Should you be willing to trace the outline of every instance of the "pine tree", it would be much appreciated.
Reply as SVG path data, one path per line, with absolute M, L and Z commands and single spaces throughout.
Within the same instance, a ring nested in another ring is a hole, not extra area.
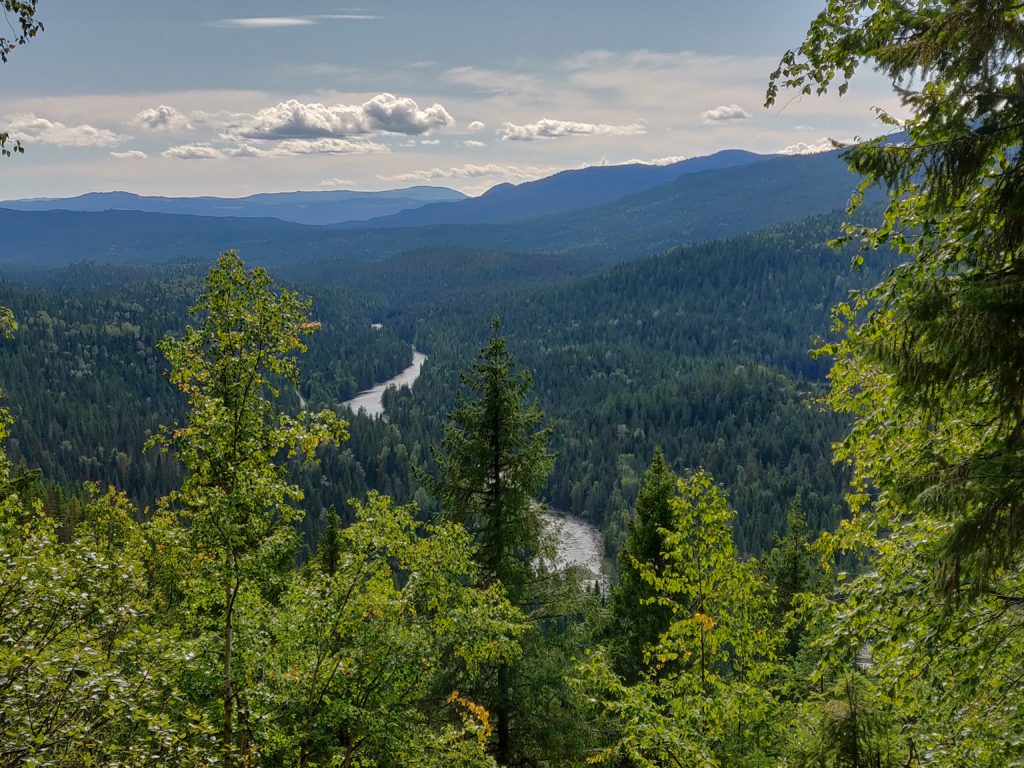
M 794 608 L 796 596 L 815 588 L 820 580 L 820 569 L 816 567 L 814 556 L 810 549 L 811 542 L 800 496 L 798 492 L 794 497 L 787 512 L 787 534 L 778 539 L 775 546 L 764 559 L 762 569 L 768 581 L 774 586 L 776 599 L 776 619 L 782 624 Z M 786 642 L 783 651 L 786 656 L 794 656 L 798 651 L 803 630 L 801 625 L 792 623 L 787 626 Z
M 635 682 L 644 668 L 644 651 L 656 644 L 671 622 L 672 614 L 669 607 L 653 602 L 657 594 L 650 580 L 642 577 L 641 570 L 648 569 L 659 575 L 664 567 L 665 531 L 671 528 L 673 516 L 671 501 L 677 493 L 678 478 L 669 468 L 662 449 L 657 447 L 650 465 L 643 477 L 636 504 L 634 517 L 628 525 L 626 541 L 618 554 L 619 580 L 613 588 L 611 598 L 611 620 L 608 632 L 612 659 L 617 672 L 629 682 Z
M 535 403 L 529 400 L 532 380 L 528 371 L 517 371 L 501 331 L 500 319 L 493 319 L 491 337 L 462 381 L 472 394 L 472 400 L 459 396 L 457 407 L 446 424 L 440 447 L 432 451 L 439 470 L 436 478 L 420 473 L 425 484 L 440 501 L 442 509 L 451 519 L 461 522 L 475 538 L 483 585 L 501 582 L 513 604 L 524 608 L 531 598 L 530 590 L 535 577 L 543 527 L 542 510 L 535 500 L 551 469 L 552 457 L 545 451 L 551 428 L 543 426 L 543 415 Z M 511 764 L 518 747 L 512 743 L 513 696 L 513 669 L 505 663 L 496 670 L 497 681 L 488 704 L 496 719 L 495 757 L 502 766 Z

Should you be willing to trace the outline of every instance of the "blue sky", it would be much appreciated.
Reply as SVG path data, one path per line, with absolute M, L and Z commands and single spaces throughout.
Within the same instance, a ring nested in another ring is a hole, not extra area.
M 46 31 L 3 64 L 0 124 L 23 141 L 27 154 L 2 161 L 0 199 L 66 195 L 120 189 L 146 194 L 239 196 L 264 191 L 343 188 L 380 189 L 420 184 L 446 185 L 475 194 L 503 181 L 520 182 L 566 168 L 631 161 L 660 162 L 736 147 L 765 152 L 814 150 L 827 138 L 847 139 L 879 133 L 872 107 L 899 111 L 887 83 L 865 70 L 844 98 L 802 98 L 767 111 L 761 107 L 768 74 L 786 48 L 797 45 L 823 0 L 722 0 L 718 2 L 558 0 L 500 3 L 483 0 L 370 0 L 357 6 L 322 0 L 279 2 L 216 0 L 41 0 L 38 14 Z

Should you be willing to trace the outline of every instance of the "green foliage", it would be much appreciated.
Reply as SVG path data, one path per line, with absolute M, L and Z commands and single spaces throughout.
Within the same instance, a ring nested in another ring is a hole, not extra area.
M 132 518 L 134 511 L 124 497 L 112 492 L 93 496 L 84 508 L 83 517 L 70 537 L 35 504 L 9 494 L 0 504 L 0 710 L 0 766 L 45 766 L 119 765 L 135 767 L 168 765 L 197 766 L 212 764 L 214 755 L 212 731 L 202 712 L 185 698 L 175 682 L 195 661 L 181 650 L 179 633 L 154 622 L 154 605 L 147 582 L 149 542 Z
M 153 442 L 174 448 L 188 473 L 181 487 L 161 501 L 160 508 L 183 532 L 192 553 L 187 596 L 217 629 L 212 633 L 220 644 L 223 725 L 220 735 L 225 761 L 230 765 L 237 751 L 245 760 L 252 741 L 248 726 L 236 735 L 236 710 L 248 721 L 247 705 L 250 671 L 235 662 L 236 609 L 244 623 L 261 610 L 261 589 L 270 586 L 274 573 L 289 559 L 295 548 L 293 524 L 304 514 L 295 504 L 302 499 L 301 491 L 289 480 L 281 457 L 291 458 L 301 453 L 312 460 L 316 448 L 327 441 L 345 438 L 345 423 L 330 411 L 291 417 L 277 412 L 273 402 L 283 386 L 298 386 L 298 370 L 294 354 L 305 350 L 301 338 L 319 327 L 306 316 L 310 305 L 288 290 L 273 291 L 270 277 L 262 270 L 247 272 L 236 253 L 227 251 L 208 275 L 205 290 L 191 311 L 203 317 L 199 327 L 188 327 L 180 338 L 167 337 L 159 346 L 172 366 L 170 380 L 187 398 L 189 410 L 185 426 L 162 429 Z
M 644 577 L 645 573 L 661 574 L 664 568 L 666 547 L 665 535 L 673 524 L 672 500 L 678 489 L 678 479 L 668 466 L 660 446 L 655 451 L 651 464 L 643 476 L 636 503 L 635 515 L 628 525 L 625 543 L 618 553 L 618 581 L 612 589 L 610 605 L 611 613 L 608 635 L 610 654 L 616 672 L 629 683 L 636 682 L 644 666 L 646 650 L 657 644 L 673 619 L 670 607 L 656 603 L 657 594 L 652 579 Z
M 796 768 L 893 768 L 910 764 L 904 761 L 906 751 L 884 698 L 863 674 L 848 671 L 838 681 L 828 697 L 814 697 L 799 708 L 790 742 L 789 764 Z
M 493 320 L 491 338 L 462 381 L 471 393 L 472 400 L 461 396 L 445 427 L 439 449 L 433 452 L 438 470 L 436 478 L 423 474 L 426 486 L 440 501 L 448 516 L 466 526 L 479 545 L 478 557 L 486 582 L 500 581 L 515 603 L 525 599 L 524 589 L 534 573 L 534 559 L 541 553 L 542 511 L 534 501 L 550 472 L 551 458 L 545 450 L 551 427 L 542 427 L 543 416 L 538 407 L 528 401 L 532 380 L 527 371 L 516 371 L 504 337 L 500 333 L 500 320 Z
M 801 597 L 808 593 L 822 594 L 828 590 L 829 583 L 812 548 L 806 518 L 801 505 L 801 497 L 798 493 L 793 499 L 787 514 L 787 530 L 785 536 L 777 539 L 776 544 L 764 558 L 761 567 L 765 578 L 772 585 L 775 595 L 776 620 L 787 626 L 787 635 L 783 653 L 794 658 L 803 646 L 809 617 L 800 615 Z
M 545 448 L 551 429 L 542 426 L 543 415 L 530 398 L 531 377 L 524 371 L 517 371 L 496 318 L 488 343 L 463 379 L 472 399 L 461 397 L 445 428 L 441 444 L 434 454 L 438 469 L 437 476 L 423 475 L 426 486 L 435 494 L 447 516 L 464 524 L 475 540 L 483 584 L 499 585 L 531 621 L 531 631 L 522 638 L 522 658 L 470 673 L 468 687 L 495 716 L 493 754 L 500 765 L 529 765 L 548 758 L 568 764 L 582 749 L 577 725 L 578 701 L 562 678 L 571 658 L 581 651 L 582 625 L 586 607 L 577 575 L 551 571 L 552 545 L 543 534 L 543 507 L 535 501 L 552 465 Z
M 885 184 L 891 199 L 883 221 L 876 228 L 849 227 L 848 236 L 860 237 L 868 250 L 886 244 L 908 260 L 877 287 L 860 297 L 851 310 L 868 310 L 867 315 L 843 314 L 848 343 L 828 350 L 841 359 L 851 356 L 877 371 L 870 379 L 891 378 L 898 416 L 888 430 L 904 430 L 926 422 L 934 432 L 932 446 L 910 452 L 880 481 L 910 509 L 931 509 L 951 524 L 946 543 L 950 588 L 983 588 L 985 580 L 1001 568 L 1019 563 L 1024 540 L 1024 435 L 1021 406 L 1024 401 L 1024 361 L 1020 319 L 1024 314 L 1024 212 L 1019 193 L 1024 184 L 1024 115 L 1020 5 L 1015 1 L 932 0 L 910 6 L 897 2 L 831 2 L 815 20 L 802 47 L 786 54 L 769 87 L 769 103 L 776 97 L 778 86 L 822 92 L 838 79 L 842 92 L 858 64 L 869 59 L 890 78 L 910 117 L 901 123 L 902 134 L 853 147 L 845 156 L 853 169 L 864 176 L 863 186 Z M 953 430 L 971 433 L 965 440 L 952 435 Z M 893 126 L 897 121 L 882 113 L 882 121 Z
M 672 621 L 655 646 L 647 649 L 645 674 L 632 686 L 615 674 L 604 652 L 593 654 L 577 671 L 579 685 L 590 693 L 599 708 L 616 723 L 615 740 L 595 757 L 602 762 L 623 757 L 638 766 L 729 766 L 766 764 L 774 747 L 776 706 L 770 684 L 777 641 L 776 631 L 770 627 L 771 595 L 758 577 L 754 562 L 741 562 L 732 539 L 732 514 L 721 491 L 707 473 L 701 472 L 680 480 L 670 504 L 673 516 L 671 529 L 665 530 L 664 566 L 659 570 L 649 563 L 638 566 L 641 576 L 655 590 L 654 602 L 671 610 Z
M 512 659 L 519 652 L 518 639 L 524 629 L 519 612 L 509 605 L 498 585 L 478 589 L 469 534 L 456 523 L 424 526 L 415 522 L 413 507 L 396 507 L 387 499 L 372 493 L 367 504 L 355 504 L 355 523 L 342 530 L 336 530 L 336 561 L 332 570 L 326 562 L 314 562 L 291 578 L 260 644 L 250 649 L 252 666 L 262 672 L 253 692 L 255 728 L 266 765 L 491 766 L 485 750 L 491 727 L 487 712 L 455 691 L 440 691 L 440 672 L 456 661 L 471 669 Z
M 1019 202 L 1024 176 L 1020 4 L 1008 1 L 934 0 L 927 2 L 830 2 L 814 22 L 802 47 L 785 55 L 768 91 L 772 102 L 779 86 L 822 92 L 839 79 L 841 92 L 859 63 L 870 60 L 890 77 L 909 114 L 900 134 L 850 148 L 846 158 L 868 185 L 886 184 L 891 199 L 882 222 L 873 228 L 848 226 L 847 238 L 859 238 L 866 251 L 882 246 L 897 250 L 905 261 L 878 285 L 836 308 L 836 328 L 845 338 L 822 350 L 837 359 L 831 374 L 833 408 L 854 418 L 852 429 L 835 454 L 853 470 L 852 519 L 822 543 L 825 554 L 850 553 L 870 563 L 862 574 L 839 585 L 838 601 L 831 604 L 833 627 L 818 640 L 828 655 L 824 673 L 848 665 L 857 649 L 870 647 L 870 674 L 904 735 L 903 765 L 1012 765 L 1020 762 L 1022 735 L 1020 595 L 1024 593 L 1024 411 L 1024 366 L 1021 318 L 1024 314 L 1024 214 Z

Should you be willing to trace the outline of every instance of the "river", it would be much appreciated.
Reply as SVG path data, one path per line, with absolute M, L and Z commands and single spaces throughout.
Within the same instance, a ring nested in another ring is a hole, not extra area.
M 372 418 L 380 418 L 383 414 L 383 394 L 387 389 L 392 388 L 410 387 L 418 377 L 424 363 L 427 359 L 426 355 L 413 349 L 413 363 L 397 375 L 367 390 L 360 392 L 353 398 L 343 403 L 355 413 L 363 412 Z
M 555 564 L 559 569 L 571 566 L 582 566 L 590 573 L 589 582 L 599 581 L 603 586 L 607 586 L 607 576 L 603 571 L 603 548 L 602 535 L 595 527 L 580 519 L 560 512 L 550 511 L 544 514 L 545 523 L 548 530 L 556 530 L 558 534 L 558 550 Z
M 602 536 L 596 528 L 580 519 L 555 511 L 550 511 L 544 515 L 548 530 L 557 529 L 559 541 L 556 566 L 561 568 L 573 565 L 584 566 L 596 580 L 607 583 L 602 567 L 603 558 Z M 427 356 L 413 349 L 413 363 L 397 375 L 358 394 L 343 404 L 355 412 L 361 411 L 373 418 L 381 418 L 384 412 L 383 393 L 391 387 L 411 387 L 419 375 Z

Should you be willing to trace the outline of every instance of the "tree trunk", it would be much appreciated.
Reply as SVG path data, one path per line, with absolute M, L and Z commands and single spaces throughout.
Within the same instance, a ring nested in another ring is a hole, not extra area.
M 223 671 L 224 684 L 223 689 L 223 731 L 222 736 L 225 764 L 226 768 L 231 768 L 233 761 L 234 734 L 233 729 L 233 712 L 234 692 L 232 680 L 233 624 L 233 608 L 236 592 L 231 585 L 227 585 L 226 592 L 225 625 Z
M 498 700 L 495 712 L 497 721 L 497 731 L 498 743 L 495 757 L 499 765 L 506 766 L 510 765 L 511 755 L 509 716 L 510 672 L 508 665 L 502 665 L 498 671 Z

